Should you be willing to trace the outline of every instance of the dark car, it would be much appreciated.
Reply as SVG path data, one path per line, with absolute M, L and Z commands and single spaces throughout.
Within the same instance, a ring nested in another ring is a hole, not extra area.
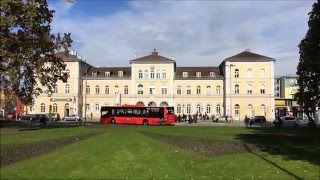
M 254 116 L 253 118 L 253 122 L 256 123 L 265 123 L 266 121 L 266 120 L 265 116 Z

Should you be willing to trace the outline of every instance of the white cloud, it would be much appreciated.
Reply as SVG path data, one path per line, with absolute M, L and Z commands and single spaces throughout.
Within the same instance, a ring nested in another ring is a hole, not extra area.
M 308 13 L 311 9 L 312 1 L 274 1 L 270 2 L 256 1 L 179 1 L 134 1 L 129 3 L 129 7 L 113 14 L 108 14 L 97 17 L 89 17 L 73 18 L 61 15 L 68 10 L 61 10 L 59 16 L 55 17 L 53 25 L 54 31 L 65 32 L 71 32 L 78 52 L 84 56 L 92 65 L 119 66 L 129 66 L 129 62 L 134 56 L 135 51 L 140 56 L 148 55 L 155 47 L 160 54 L 167 57 L 176 56 L 177 66 L 215 66 L 220 64 L 223 59 L 249 48 L 254 52 L 271 57 L 276 58 L 276 75 L 294 74 L 299 59 L 298 44 L 305 34 L 307 29 Z

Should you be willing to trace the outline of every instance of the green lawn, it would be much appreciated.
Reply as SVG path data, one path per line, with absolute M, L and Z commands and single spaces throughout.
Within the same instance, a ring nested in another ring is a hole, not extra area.
M 48 129 L 41 129 L 30 131 L 19 131 L 19 129 L 1 129 L 1 146 L 32 142 L 63 137 L 100 132 L 104 132 L 85 140 L 74 143 L 46 154 L 12 164 L 1 168 L 1 179 L 68 179 L 72 178 L 93 179 L 207 179 L 319 179 L 320 163 L 319 131 L 265 128 L 248 129 L 241 127 L 182 127 L 166 126 L 162 127 L 148 126 L 107 126 L 100 127 L 83 127 Z M 195 137 L 202 141 L 222 140 L 228 142 L 247 143 L 279 148 L 279 151 L 267 151 L 249 152 L 209 157 L 193 152 L 148 136 L 147 133 L 159 134 L 189 138 Z M 279 141 L 275 140 L 274 134 L 281 135 Z M 288 137 L 296 137 L 298 139 L 283 139 Z

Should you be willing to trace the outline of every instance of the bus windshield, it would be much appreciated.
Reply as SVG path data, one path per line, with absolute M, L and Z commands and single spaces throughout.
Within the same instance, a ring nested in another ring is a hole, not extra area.
M 167 107 L 167 114 L 169 115 L 170 114 L 174 114 L 174 108 L 172 107 Z

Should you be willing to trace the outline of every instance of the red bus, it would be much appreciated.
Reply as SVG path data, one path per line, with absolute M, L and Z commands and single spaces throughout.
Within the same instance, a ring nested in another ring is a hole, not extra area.
M 151 107 L 135 105 L 124 105 L 122 106 L 102 106 L 101 109 L 101 115 L 100 122 L 104 124 L 110 123 L 113 124 L 131 124 L 152 125 L 166 125 L 174 123 L 175 120 L 174 115 L 174 107 Z

